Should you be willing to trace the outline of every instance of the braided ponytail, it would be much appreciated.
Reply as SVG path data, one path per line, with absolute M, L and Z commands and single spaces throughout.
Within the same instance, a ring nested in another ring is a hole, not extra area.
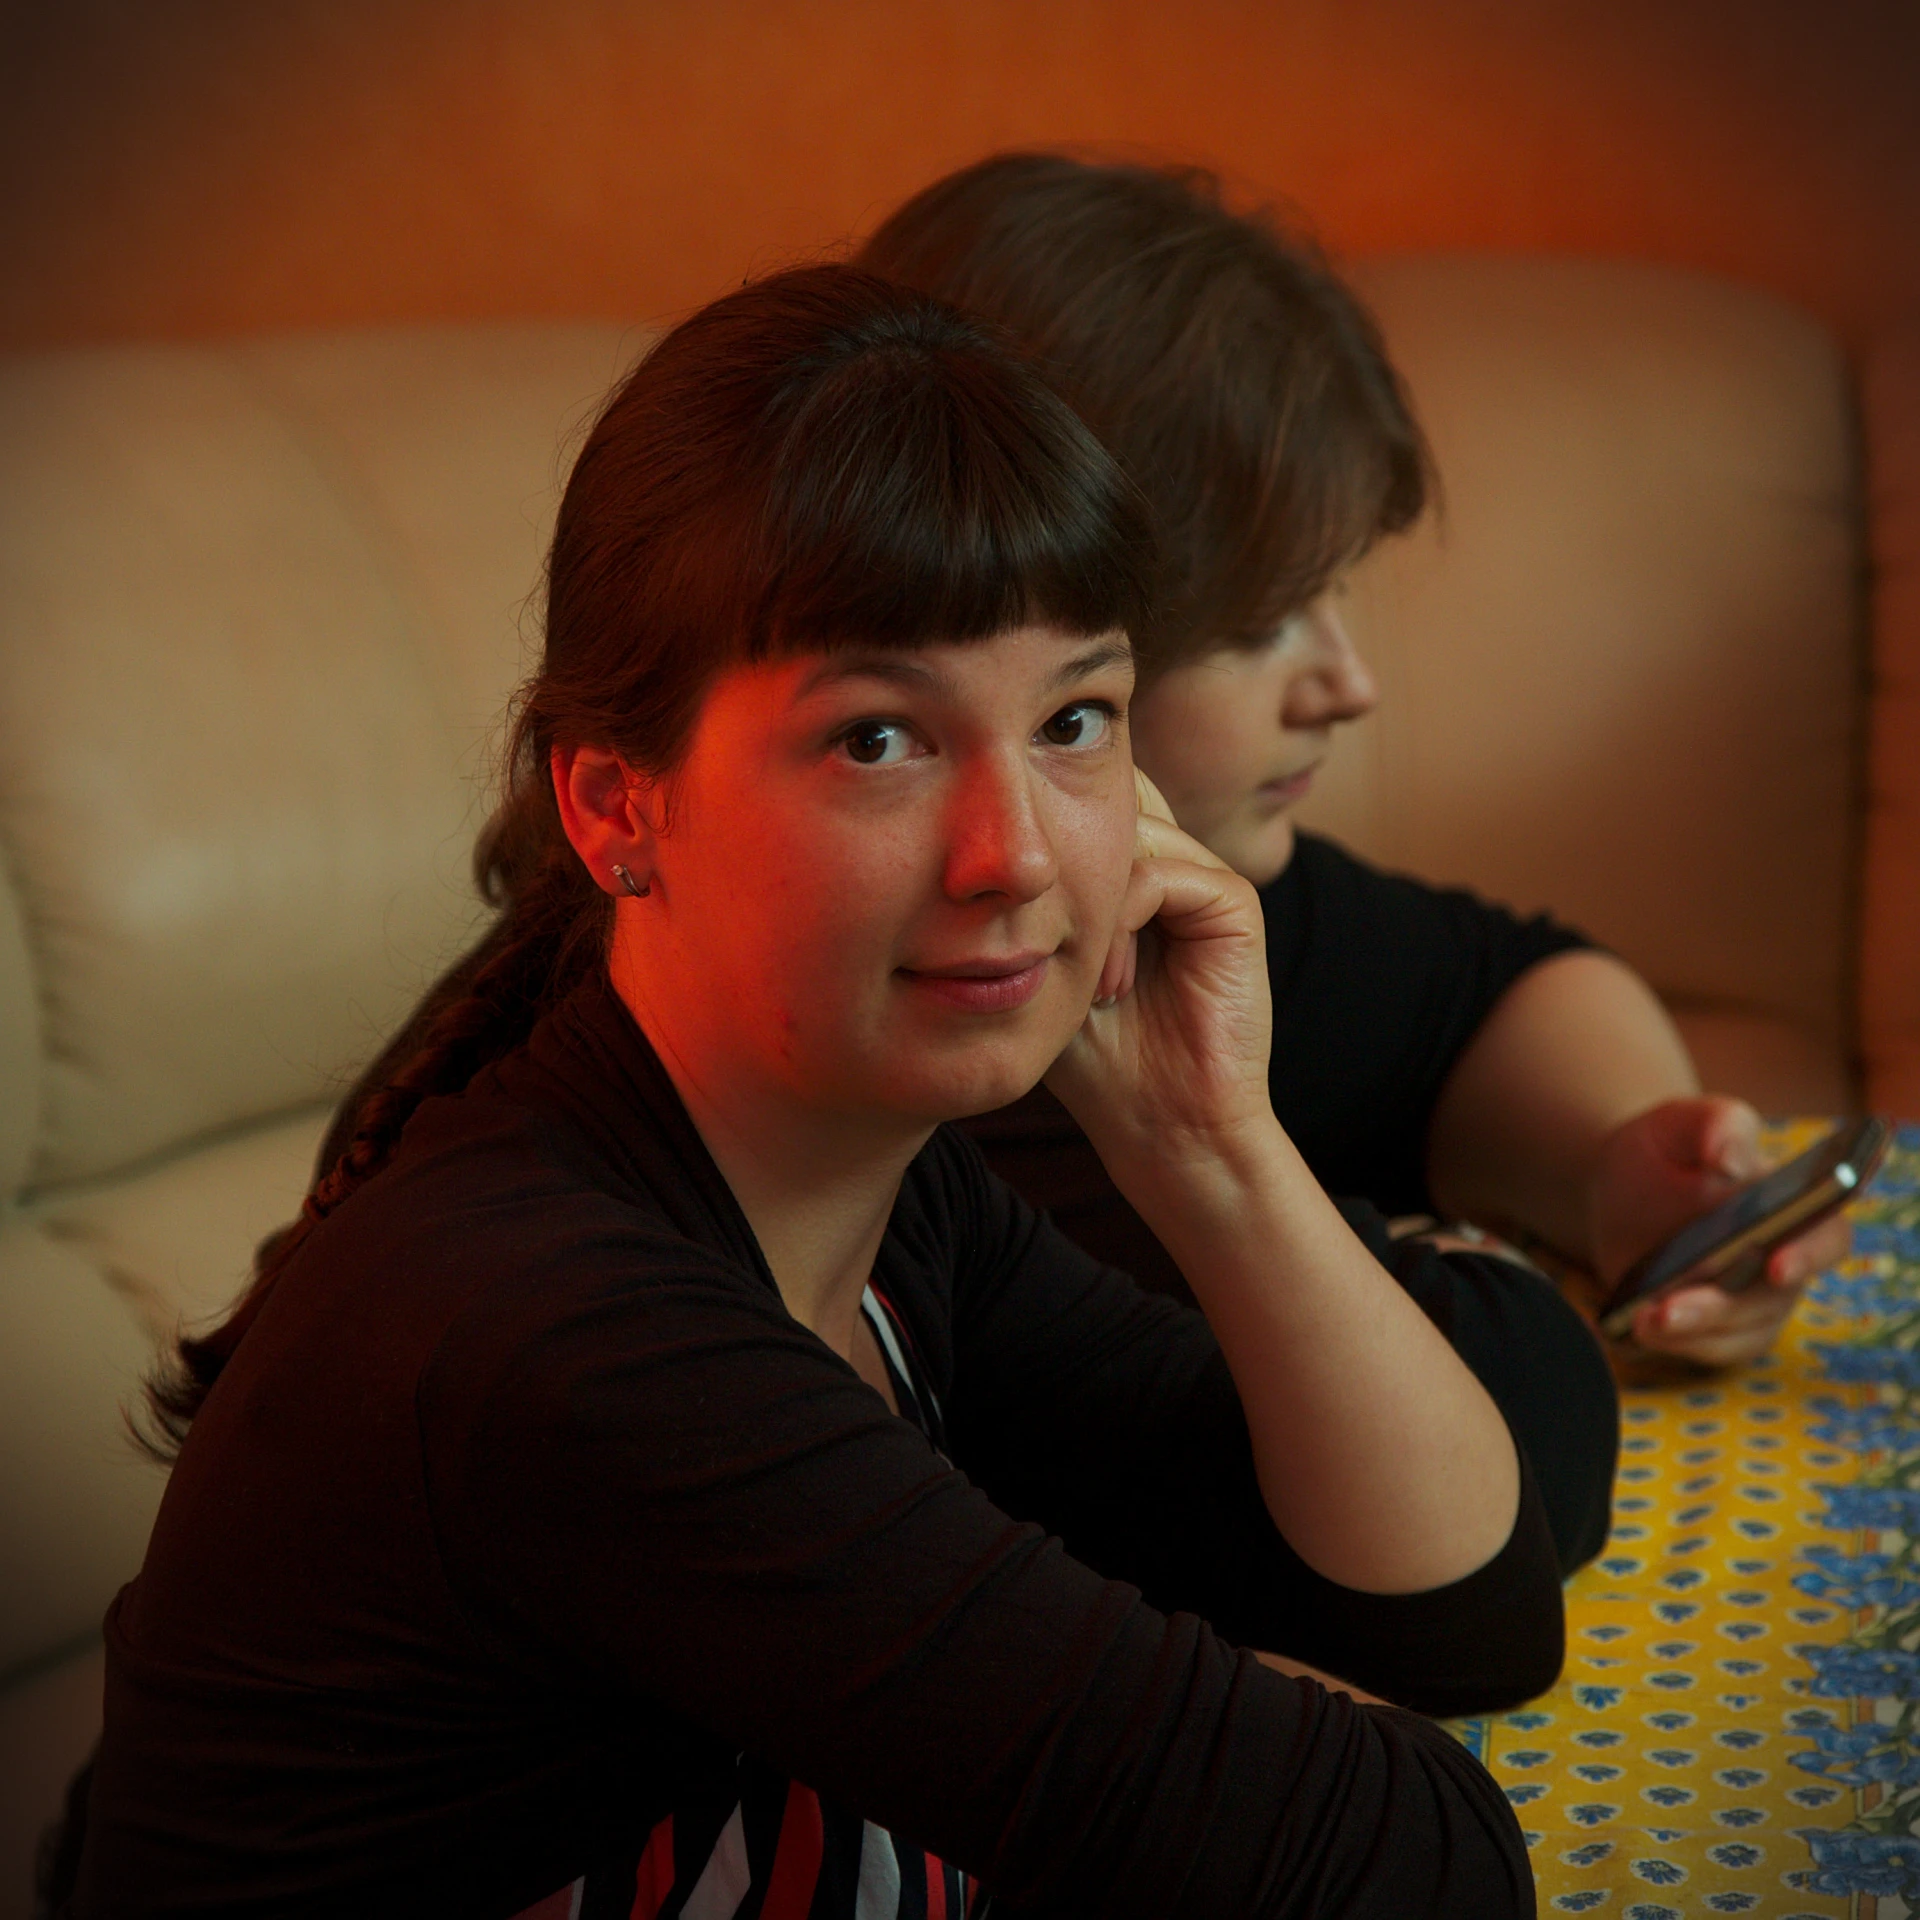
M 475 849 L 476 883 L 499 917 L 473 949 L 437 982 L 343 1104 L 299 1216 L 260 1246 L 250 1287 L 221 1327 L 179 1344 L 150 1382 L 135 1439 L 162 1461 L 172 1458 L 211 1387 L 313 1229 L 384 1167 L 421 1102 L 463 1090 L 483 1067 L 522 1044 L 538 1019 L 605 963 L 614 908 L 567 842 L 549 772 L 555 750 L 591 745 L 615 751 L 631 769 L 661 778 L 679 763 L 709 684 L 728 667 L 789 652 L 981 639 L 1035 621 L 1089 636 L 1144 623 L 1152 555 L 1143 505 L 1117 466 L 1070 409 L 999 338 L 940 302 L 842 265 L 778 273 L 711 304 L 670 333 L 612 396 L 577 458 L 560 509 L 547 569 L 546 645 L 539 671 L 521 692 L 506 759 L 506 796 Z
M 593 966 L 612 918 L 606 897 L 588 879 L 561 833 L 550 787 L 524 778 L 482 833 L 475 852 L 475 877 L 481 896 L 502 910 L 492 928 L 428 992 L 409 1020 L 344 1100 L 319 1156 L 316 1178 L 294 1219 L 261 1242 L 248 1290 L 218 1328 L 203 1337 L 183 1336 L 146 1384 L 143 1419 L 133 1422 L 134 1437 L 143 1450 L 163 1461 L 172 1460 L 201 1404 L 278 1277 L 316 1226 L 387 1162 L 411 1114 L 429 1097 L 463 1090 L 481 1068 L 521 1044 L 544 1009 L 565 996 Z

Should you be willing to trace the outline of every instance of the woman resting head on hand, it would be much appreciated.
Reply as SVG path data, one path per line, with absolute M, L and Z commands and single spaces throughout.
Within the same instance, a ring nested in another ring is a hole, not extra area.
M 822 1916 L 1080 1913 L 1148 1917 L 1531 1914 L 1532 1888 L 1512 1809 L 1464 1749 L 1415 1714 L 1510 1703 L 1549 1683 L 1561 1657 L 1560 1593 L 1544 1515 L 1493 1402 L 1322 1197 L 1270 1111 L 1261 919 L 1250 887 L 1136 800 L 1126 729 L 1149 536 L 1131 484 L 1038 375 L 954 310 L 848 268 L 818 267 L 748 285 L 677 327 L 610 401 L 571 475 L 550 558 L 546 657 L 518 706 L 505 798 L 477 857 L 498 924 L 429 997 L 349 1116 L 347 1140 L 237 1309 L 154 1393 L 178 1459 L 144 1567 L 109 1615 L 107 1711 L 73 1913 Z M 1131 1198 L 1185 1265 L 1206 1315 L 1141 1292 L 1032 1214 L 943 1122 L 1010 1100 L 1050 1072 Z

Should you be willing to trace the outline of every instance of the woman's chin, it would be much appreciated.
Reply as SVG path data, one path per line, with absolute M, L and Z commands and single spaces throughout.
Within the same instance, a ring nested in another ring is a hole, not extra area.
M 1221 836 L 1212 849 L 1237 872 L 1256 886 L 1264 886 L 1280 876 L 1291 860 L 1295 847 L 1295 828 L 1289 812 L 1280 811 L 1249 825 L 1236 835 Z
M 1021 1099 L 1037 1085 L 1084 1022 L 1092 988 L 1082 968 L 1055 965 L 1038 993 L 1022 1006 L 1002 1012 L 959 1018 L 943 1007 L 913 1019 L 887 1050 L 897 1075 L 886 1104 L 936 1124 L 988 1113 Z
M 1048 1022 L 1049 1032 L 979 1038 L 971 1046 L 942 1049 L 936 1058 L 922 1058 L 922 1069 L 896 1090 L 896 1104 L 935 1124 L 970 1118 L 1014 1103 L 1038 1085 L 1078 1026 L 1056 1033 Z
M 926 1088 L 923 1098 L 916 1103 L 927 1118 L 938 1123 L 968 1119 L 1015 1103 L 1039 1084 L 1054 1056 L 1045 1059 L 1006 1065 L 982 1063 L 974 1070 L 944 1078 L 940 1084 Z

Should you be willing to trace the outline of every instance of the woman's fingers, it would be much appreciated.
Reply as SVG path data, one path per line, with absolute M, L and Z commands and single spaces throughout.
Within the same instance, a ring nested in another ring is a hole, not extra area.
M 1852 1241 L 1851 1225 L 1843 1214 L 1835 1214 L 1805 1234 L 1777 1248 L 1768 1261 L 1767 1278 L 1774 1287 L 1794 1286 L 1836 1265 L 1848 1256 Z
M 1257 896 L 1250 885 L 1223 864 L 1210 859 L 1204 864 L 1186 857 L 1192 843 L 1176 829 L 1166 829 L 1179 844 L 1167 843 L 1167 851 L 1136 861 L 1123 902 L 1120 925 L 1122 934 L 1134 937 L 1151 923 L 1169 940 L 1180 942 L 1230 937 L 1245 938 L 1264 933 Z
M 1095 1008 L 1108 1008 L 1129 997 L 1138 981 L 1139 935 L 1149 924 L 1157 924 L 1168 939 L 1189 941 L 1246 931 L 1234 923 L 1240 904 L 1233 897 L 1234 887 L 1222 884 L 1220 876 L 1231 870 L 1197 868 L 1183 859 L 1153 858 L 1137 861 L 1122 904 L 1121 919 L 1104 962 L 1094 1001 Z M 1212 924 L 1223 917 L 1228 925 Z
M 1216 854 L 1174 824 L 1143 813 L 1136 820 L 1136 860 L 1168 859 L 1225 872 L 1232 871 Z
M 1767 1165 L 1761 1146 L 1762 1119 L 1749 1103 L 1731 1096 L 1703 1095 L 1695 1102 L 1675 1104 L 1684 1112 L 1688 1106 L 1697 1110 L 1700 1132 L 1698 1156 L 1700 1164 L 1741 1185 L 1762 1175 Z
M 1225 872 L 1232 870 L 1212 850 L 1183 831 L 1165 810 L 1166 804 L 1143 775 L 1136 770 L 1136 785 L 1148 790 L 1136 818 L 1135 858 L 1140 860 L 1175 859 Z
M 1754 1286 L 1734 1295 L 1706 1283 L 1682 1289 L 1644 1305 L 1634 1320 L 1633 1339 L 1641 1348 L 1716 1367 L 1751 1360 L 1768 1349 L 1797 1300 L 1798 1287 Z
M 1264 1108 L 1270 1119 L 1266 1081 L 1271 1019 L 1261 910 L 1251 885 L 1231 870 L 1174 856 L 1136 860 L 1088 1020 L 1049 1073 L 1049 1083 L 1099 1141 L 1101 1125 L 1128 1133 L 1168 1126 L 1193 1134 L 1243 1125 L 1250 1110 Z M 1168 847 L 1185 851 L 1185 835 L 1155 822 Z
M 1133 771 L 1137 799 L 1135 866 L 1119 924 L 1104 962 L 1093 1002 L 1095 1010 L 1107 1011 L 1130 996 L 1138 978 L 1138 935 L 1145 926 L 1169 912 L 1191 911 L 1193 902 L 1179 891 L 1167 862 L 1231 873 L 1231 869 L 1207 848 L 1178 827 L 1168 803 L 1149 777 L 1136 766 Z
M 1131 993 L 1137 959 L 1138 933 L 1129 920 L 1123 919 L 1122 925 L 1111 941 L 1092 1002 L 1094 1010 L 1109 1011 Z
M 1169 803 L 1148 775 L 1136 765 L 1133 769 L 1138 811 L 1144 816 L 1173 825 L 1177 824 Z

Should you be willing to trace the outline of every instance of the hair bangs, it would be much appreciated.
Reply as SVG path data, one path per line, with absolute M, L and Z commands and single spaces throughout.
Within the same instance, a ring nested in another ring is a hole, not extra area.
M 942 337 L 879 342 L 783 398 L 784 428 L 741 573 L 755 600 L 742 626 L 749 654 L 967 641 L 1035 623 L 1084 634 L 1141 628 L 1151 617 L 1152 544 L 1145 502 L 1078 415 L 1037 380 L 1010 391 L 1006 363 Z
M 800 651 L 969 641 L 1032 623 L 1078 633 L 1142 630 L 1154 618 L 1155 542 L 1148 503 L 1104 444 L 1005 337 L 933 296 L 844 265 L 796 269 L 741 288 L 678 326 L 628 378 L 590 434 L 563 500 L 550 561 L 545 660 L 526 711 L 523 753 L 540 764 L 554 742 L 606 744 L 651 770 L 672 764 L 712 678 L 736 663 Z

